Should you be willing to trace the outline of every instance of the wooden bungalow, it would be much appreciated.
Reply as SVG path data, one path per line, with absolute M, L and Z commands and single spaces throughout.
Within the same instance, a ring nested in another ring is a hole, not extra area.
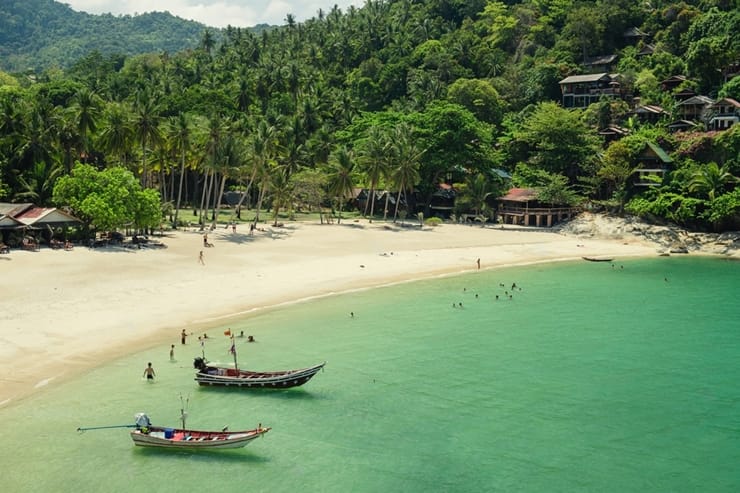
M 708 128 L 711 130 L 725 130 L 740 122 L 740 102 L 737 101 L 731 98 L 724 98 L 717 101 L 710 106 L 710 116 L 708 124 Z
M 706 96 L 700 95 L 695 95 L 679 102 L 676 107 L 677 112 L 682 119 L 696 121 L 705 121 L 710 107 L 714 104 L 714 100 Z
M 609 125 L 598 132 L 600 136 L 604 137 L 605 143 L 609 143 L 620 139 L 630 133 L 629 129 L 621 127 L 617 125 Z
M 0 230 L 13 230 L 16 232 L 20 231 L 23 238 L 27 235 L 34 236 L 46 235 L 46 239 L 50 240 L 55 229 L 71 227 L 83 224 L 80 220 L 58 208 L 50 208 L 38 207 L 33 204 L 28 203 L 20 204 L 0 203 Z
M 661 184 L 673 161 L 663 149 L 658 145 L 652 142 L 647 142 L 644 148 L 637 158 L 638 162 L 633 185 L 639 187 L 643 187 L 656 186 Z
M 640 122 L 653 124 L 658 123 L 658 121 L 669 116 L 669 114 L 662 107 L 655 105 L 642 105 L 635 108 L 632 112 Z
M 504 224 L 543 227 L 550 227 L 564 220 L 572 217 L 578 212 L 577 208 L 569 206 L 549 206 L 538 201 L 536 190 L 527 188 L 511 188 L 506 195 L 497 198 L 498 206 L 497 215 L 502 218 Z
M 615 98 L 621 97 L 621 92 L 618 81 L 618 74 L 611 75 L 607 73 L 598 73 L 594 74 L 576 75 L 567 77 L 559 82 L 562 94 L 562 105 L 566 108 L 583 108 L 587 107 L 591 104 L 599 101 L 602 97 Z

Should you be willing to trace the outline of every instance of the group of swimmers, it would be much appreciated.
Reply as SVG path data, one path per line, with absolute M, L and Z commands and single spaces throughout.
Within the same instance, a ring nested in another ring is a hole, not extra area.
M 511 286 L 511 293 L 507 290 L 505 290 L 503 295 L 504 299 L 513 300 L 513 292 L 518 290 L 519 292 L 523 289 L 517 285 L 514 281 Z M 456 303 L 452 303 L 452 308 L 463 308 L 463 302 L 458 302 Z M 495 300 L 499 300 L 501 295 L 497 294 L 495 296 Z M 499 283 L 499 287 L 506 287 L 505 283 Z M 474 298 L 478 299 L 479 295 L 476 293 Z M 463 292 L 467 292 L 467 288 L 463 288 Z

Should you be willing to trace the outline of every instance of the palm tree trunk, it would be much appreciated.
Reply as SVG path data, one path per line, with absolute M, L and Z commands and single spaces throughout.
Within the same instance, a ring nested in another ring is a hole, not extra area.
M 199 211 L 199 224 L 203 230 L 205 223 L 204 219 L 205 215 L 204 211 L 206 202 L 206 192 L 208 188 L 208 181 L 209 173 L 207 169 L 204 174 L 204 178 L 203 189 L 201 195 L 201 199 Z
M 400 199 L 403 188 L 400 188 L 398 193 L 396 202 L 395 206 L 393 222 L 396 222 L 396 220 L 398 216 L 398 211 L 400 203 Z
M 214 225 L 217 223 L 220 211 L 221 202 L 221 198 L 223 195 L 226 179 L 226 174 L 224 173 L 221 180 L 220 190 L 218 194 L 217 193 L 215 212 L 213 223 Z
M 175 212 L 173 224 L 173 228 L 177 230 L 178 222 L 178 215 L 181 204 L 182 191 L 183 185 L 183 181 L 185 173 L 185 154 L 183 149 L 181 157 L 181 162 L 179 182 L 178 192 Z M 174 177 L 173 182 L 174 184 Z

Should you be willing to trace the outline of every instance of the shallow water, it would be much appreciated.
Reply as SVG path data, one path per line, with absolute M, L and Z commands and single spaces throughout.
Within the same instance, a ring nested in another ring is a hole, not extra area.
M 159 347 L 110 363 L 75 380 L 50 387 L 39 394 L 0 411 L 4 432 L 1 453 L 3 491 L 223 491 L 227 492 L 544 491 L 740 491 L 740 431 L 740 262 L 709 258 L 668 258 L 629 260 L 615 264 L 581 262 L 494 270 L 410 283 L 312 301 L 253 316 L 230 326 L 258 339 L 253 345 L 237 338 L 241 366 L 263 370 L 303 367 L 327 360 L 327 368 L 302 388 L 269 392 L 200 388 L 193 380 L 192 357 L 201 353 L 198 344 L 176 345 L 177 362 L 169 363 L 169 346 Z M 177 426 L 182 396 L 187 403 L 190 427 L 203 429 L 273 427 L 270 433 L 241 450 L 199 453 L 136 448 L 123 428 L 77 433 L 76 427 L 133 423 L 134 412 L 147 411 L 155 424 Z M 211 334 L 204 350 L 210 360 L 229 362 L 229 343 L 220 330 Z M 140 379 L 147 361 L 152 361 L 158 376 L 153 385 Z

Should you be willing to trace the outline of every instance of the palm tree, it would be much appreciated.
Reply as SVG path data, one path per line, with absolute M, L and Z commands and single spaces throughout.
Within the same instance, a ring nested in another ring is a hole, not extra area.
M 420 178 L 419 171 L 421 157 L 426 150 L 419 150 L 413 138 L 413 129 L 409 126 L 405 124 L 400 124 L 395 129 L 393 139 L 393 156 L 394 162 L 391 168 L 391 178 L 398 188 L 398 192 L 394 214 L 394 223 L 398 216 L 401 194 L 405 195 L 407 190 L 412 189 L 418 182 Z
M 249 196 L 252 186 L 256 183 L 260 183 L 260 189 L 254 221 L 255 226 L 259 220 L 259 215 L 264 194 L 269 187 L 274 152 L 277 146 L 277 132 L 274 126 L 268 124 L 266 120 L 260 119 L 244 150 L 242 162 L 235 171 L 237 175 L 249 175 L 247 186 L 236 207 L 237 212 L 241 209 L 245 199 Z
M 177 117 L 171 119 L 169 126 L 170 141 L 174 149 L 180 152 L 180 172 L 177 198 L 173 223 L 173 228 L 177 229 L 178 223 L 178 215 L 181 204 L 183 182 L 185 174 L 185 167 L 186 155 L 191 145 L 191 131 L 189 119 L 183 112 L 180 112 Z
M 367 216 L 368 212 L 368 205 L 370 209 L 369 215 L 371 222 L 374 215 L 374 211 L 376 188 L 380 181 L 380 179 L 388 173 L 388 160 L 390 148 L 390 143 L 385 133 L 377 127 L 372 127 L 365 142 L 360 162 L 369 180 L 370 189 L 368 198 L 363 215 Z
M 735 183 L 739 179 L 730 173 L 727 163 L 720 168 L 716 162 L 710 162 L 695 172 L 688 186 L 690 192 L 706 193 L 710 202 L 715 200 L 717 194 L 721 193 L 727 183 Z
M 456 209 L 472 210 L 477 217 L 488 211 L 489 207 L 487 200 L 495 192 L 492 188 L 490 182 L 484 174 L 479 173 L 472 176 L 468 176 L 465 181 L 465 184 L 461 191 L 460 195 L 456 199 Z
M 89 135 L 94 134 L 97 129 L 98 120 L 100 111 L 101 99 L 91 90 L 84 88 L 77 92 L 74 97 L 72 107 L 76 116 L 77 129 L 82 140 L 83 150 L 87 154 L 83 159 L 85 162 L 90 150 L 89 141 Z
M 98 136 L 98 142 L 104 151 L 110 154 L 118 155 L 121 162 L 126 166 L 126 157 L 134 140 L 136 135 L 134 127 L 134 122 L 130 115 L 132 110 L 126 105 L 119 103 L 112 103 L 105 109 L 103 120 L 103 124 Z
M 161 120 L 159 107 L 155 102 L 153 97 L 147 92 L 143 91 L 139 93 L 134 110 L 134 119 L 135 137 L 141 145 L 142 155 L 142 165 L 141 169 L 142 185 L 146 188 L 149 183 L 147 164 L 147 153 L 148 145 L 159 145 L 162 141 L 162 136 L 159 124 Z
M 294 188 L 284 169 L 283 169 L 273 173 L 270 186 L 274 221 L 273 226 L 278 226 L 278 221 L 279 213 L 282 208 L 289 208 L 293 202 Z
M 354 185 L 353 180 L 353 175 L 355 164 L 353 151 L 343 146 L 330 156 L 329 162 L 330 170 L 328 178 L 330 191 L 337 199 L 339 207 L 339 214 L 337 223 L 339 224 L 341 220 L 341 213 L 347 197 L 352 195 Z

